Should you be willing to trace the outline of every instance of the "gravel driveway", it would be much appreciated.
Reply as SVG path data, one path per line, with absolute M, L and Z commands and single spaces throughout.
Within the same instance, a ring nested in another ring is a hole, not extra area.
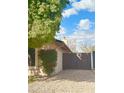
M 44 81 L 37 81 L 33 83 L 29 84 L 29 93 L 95 93 L 95 72 L 91 70 L 65 70 L 59 73 L 59 74 Z

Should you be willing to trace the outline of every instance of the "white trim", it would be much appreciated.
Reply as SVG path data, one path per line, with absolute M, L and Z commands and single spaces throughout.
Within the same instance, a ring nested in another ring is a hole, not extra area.
M 91 52 L 91 69 L 93 70 L 94 69 L 93 64 L 93 52 Z

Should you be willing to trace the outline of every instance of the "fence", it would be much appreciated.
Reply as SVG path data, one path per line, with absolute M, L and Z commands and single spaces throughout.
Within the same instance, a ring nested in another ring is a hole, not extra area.
M 63 69 L 85 69 L 90 70 L 91 69 L 95 69 L 95 51 L 91 53 L 82 53 L 78 54 L 74 53 L 64 53 L 63 56 Z

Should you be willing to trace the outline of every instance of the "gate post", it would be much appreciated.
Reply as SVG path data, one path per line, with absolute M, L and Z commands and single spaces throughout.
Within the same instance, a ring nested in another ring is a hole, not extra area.
M 91 50 L 91 70 L 93 70 L 94 69 L 93 64 L 93 52 Z

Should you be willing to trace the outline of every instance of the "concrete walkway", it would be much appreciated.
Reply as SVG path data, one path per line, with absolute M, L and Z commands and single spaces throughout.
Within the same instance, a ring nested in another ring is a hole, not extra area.
M 59 73 L 59 74 L 44 81 L 37 81 L 33 83 L 29 84 L 29 93 L 95 93 L 95 72 L 90 70 L 65 70 Z

